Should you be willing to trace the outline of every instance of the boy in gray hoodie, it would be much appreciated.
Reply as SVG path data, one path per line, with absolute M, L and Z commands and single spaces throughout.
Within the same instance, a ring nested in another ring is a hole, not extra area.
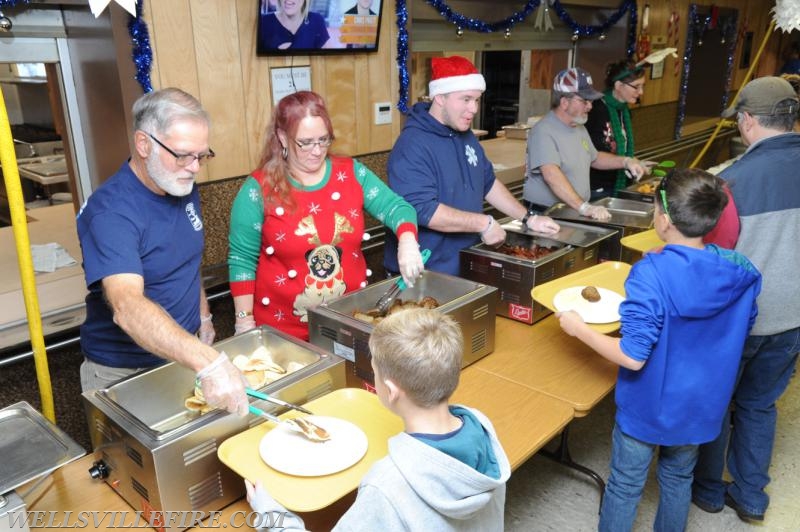
M 503 531 L 505 484 L 510 475 L 510 465 L 490 421 L 477 410 L 447 403 L 458 385 L 463 350 L 462 337 L 458 324 L 450 317 L 434 310 L 414 309 L 392 314 L 376 326 L 369 341 L 377 394 L 383 405 L 404 420 L 405 431 L 389 439 L 389 455 L 375 463 L 361 481 L 355 502 L 339 521 L 333 530 L 360 530 L 493 531 Z M 256 512 L 265 513 L 286 511 L 268 493 L 263 485 L 246 481 L 248 501 Z M 281 524 L 284 530 L 304 530 L 304 523 L 297 515 L 286 513 Z

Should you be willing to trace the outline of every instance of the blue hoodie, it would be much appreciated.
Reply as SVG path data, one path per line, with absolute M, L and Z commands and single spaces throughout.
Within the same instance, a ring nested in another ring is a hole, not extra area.
M 676 245 L 666 245 L 661 253 L 649 253 L 634 265 L 625 284 L 627 298 L 620 306 L 622 340 L 620 345 L 623 352 L 633 359 L 646 362 L 639 372 L 620 368 L 616 390 L 617 422 L 624 433 L 645 442 L 662 445 L 699 444 L 713 440 L 719 433 L 723 416 L 731 398 L 744 343 L 757 315 L 756 298 L 761 288 L 761 274 L 742 254 L 712 245 L 699 249 Z
M 434 213 L 440 204 L 464 211 L 483 212 L 484 199 L 494 183 L 495 177 L 492 165 L 472 131 L 458 132 L 442 124 L 429 113 L 430 103 L 418 103 L 413 106 L 402 131 L 391 152 L 388 163 L 389 186 L 416 209 L 419 227 L 418 241 L 421 249 L 430 249 L 432 253 L 426 264 L 426 269 L 453 275 L 459 275 L 459 250 L 474 245 L 480 241 L 479 233 L 444 233 L 432 230 L 427 227 Z M 395 235 L 387 233 L 384 264 L 387 269 L 394 272 L 399 271 L 397 260 L 397 241 Z

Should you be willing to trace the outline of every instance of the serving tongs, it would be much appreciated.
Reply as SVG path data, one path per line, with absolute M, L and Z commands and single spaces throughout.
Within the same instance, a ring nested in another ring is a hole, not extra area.
M 278 405 L 293 409 L 309 415 L 313 415 L 313 413 L 301 406 L 291 403 L 282 400 L 252 389 L 248 387 L 245 390 L 248 396 L 263 400 Z
M 282 419 L 250 404 L 249 409 L 250 413 L 264 418 L 278 425 L 282 425 L 293 431 L 297 432 L 301 434 L 311 441 L 318 442 L 322 442 L 330 440 L 330 435 L 328 431 L 305 418 L 292 418 Z
M 385 316 L 394 300 L 401 291 L 406 289 L 407 286 L 401 275 L 397 280 L 376 302 L 375 307 L 378 313 L 378 316 Z M 431 251 L 429 249 L 421 250 L 422 263 L 425 264 L 431 255 Z

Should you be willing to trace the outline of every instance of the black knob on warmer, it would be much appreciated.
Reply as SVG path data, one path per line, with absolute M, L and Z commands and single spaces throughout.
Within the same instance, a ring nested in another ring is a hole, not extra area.
M 94 464 L 88 470 L 88 471 L 92 479 L 105 479 L 109 476 L 110 470 L 106 463 L 102 460 L 99 460 L 92 463 Z

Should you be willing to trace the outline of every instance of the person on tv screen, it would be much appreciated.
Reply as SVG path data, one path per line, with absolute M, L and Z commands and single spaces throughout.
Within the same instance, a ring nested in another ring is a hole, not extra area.
M 270 13 L 261 16 L 258 35 L 258 50 L 281 49 L 303 49 L 324 48 L 329 43 L 330 38 L 324 17 L 318 13 L 309 11 L 309 0 L 278 0 L 278 10 L 274 13 Z
M 371 9 L 374 0 L 357 0 L 356 4 L 352 8 L 345 12 L 345 14 L 350 15 L 376 15 L 378 14 Z

